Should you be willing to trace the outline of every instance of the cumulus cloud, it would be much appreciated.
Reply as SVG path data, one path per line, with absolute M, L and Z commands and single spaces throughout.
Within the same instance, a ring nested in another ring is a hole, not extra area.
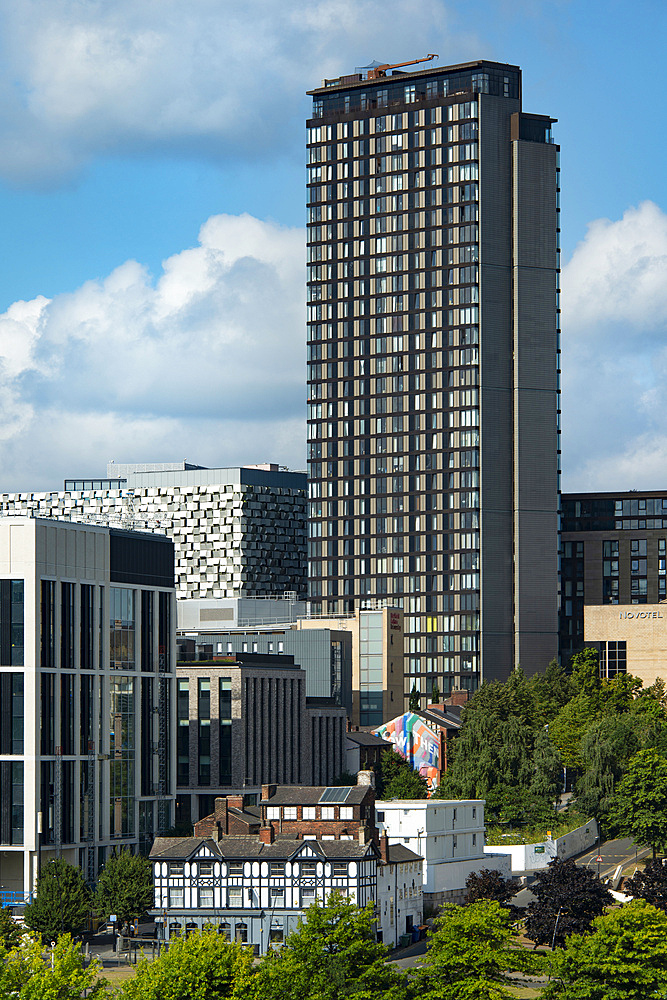
M 1 490 L 53 488 L 64 476 L 102 474 L 107 459 L 157 461 L 186 456 L 203 464 L 232 464 L 270 460 L 304 468 L 304 233 L 301 229 L 280 227 L 245 215 L 211 217 L 201 228 L 198 245 L 168 258 L 156 282 L 138 262 L 126 261 L 103 280 L 87 282 L 73 293 L 15 303 L 0 318 L 0 467 L 3 471 Z
M 406 53 L 418 56 L 436 48 L 445 62 L 480 56 L 476 36 L 457 31 L 441 0 L 333 0 L 225 0 L 108 0 L 82 3 L 78 0 L 0 0 L 0 127 L 4 136 L 0 154 L 0 174 L 18 183 L 57 182 L 96 155 L 170 152 L 229 160 L 232 156 L 274 156 L 300 136 L 304 91 L 374 58 L 400 61 Z
M 563 424 L 564 490 L 662 489 L 667 479 L 667 330 L 667 215 L 651 201 L 628 209 L 620 220 L 601 219 L 590 224 L 586 235 L 563 270 Z

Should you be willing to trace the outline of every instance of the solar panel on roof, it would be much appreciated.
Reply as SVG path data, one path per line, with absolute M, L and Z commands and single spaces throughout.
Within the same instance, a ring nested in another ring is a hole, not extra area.
M 329 787 L 325 788 L 320 797 L 319 802 L 322 803 L 337 804 L 345 802 L 352 789 L 352 786 L 340 786 L 336 787 Z

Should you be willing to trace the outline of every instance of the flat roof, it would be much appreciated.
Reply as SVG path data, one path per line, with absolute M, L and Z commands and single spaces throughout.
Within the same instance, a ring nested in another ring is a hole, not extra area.
M 393 71 L 389 67 L 387 76 L 371 79 L 354 80 L 355 73 L 341 75 L 337 84 L 333 79 L 326 84 L 320 87 L 306 92 L 309 96 L 318 95 L 338 90 L 354 89 L 379 84 L 384 80 L 408 79 L 412 78 L 459 72 L 471 69 L 484 67 L 521 73 L 520 66 L 496 62 L 483 59 L 445 66 L 433 66 L 419 70 L 412 70 L 408 68 L 398 67 Z

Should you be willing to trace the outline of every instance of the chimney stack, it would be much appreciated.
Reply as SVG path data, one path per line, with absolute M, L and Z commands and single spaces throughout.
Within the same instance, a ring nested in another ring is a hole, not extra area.
M 451 706 L 463 706 L 468 700 L 468 690 L 457 690 L 451 692 L 450 696 L 445 700 L 444 704 Z
M 266 826 L 262 826 L 259 831 L 260 843 L 269 845 L 273 843 L 274 839 L 274 831 L 273 826 L 270 825 Z
M 373 770 L 360 770 L 357 775 L 357 786 L 369 786 L 375 789 L 375 774 Z
M 371 840 L 371 832 L 366 824 L 360 824 L 358 831 L 358 840 L 359 844 L 363 846 L 368 844 Z
M 214 814 L 215 820 L 215 827 L 220 834 L 225 835 L 228 833 L 227 799 L 224 797 L 216 797 L 215 800 Z
M 387 863 L 389 859 L 388 858 L 388 854 L 389 844 L 387 835 L 383 834 L 380 838 L 379 843 L 380 854 L 383 862 Z
M 277 786 L 274 784 L 262 784 L 262 800 L 270 799 L 275 795 Z

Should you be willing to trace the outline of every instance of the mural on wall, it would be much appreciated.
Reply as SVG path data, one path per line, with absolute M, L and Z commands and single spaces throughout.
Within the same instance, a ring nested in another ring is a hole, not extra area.
M 415 770 L 427 780 L 430 790 L 433 791 L 438 786 L 440 778 L 439 760 L 440 754 L 439 736 L 415 713 L 408 712 L 375 729 L 375 734 L 391 743 L 398 752 L 409 761 Z

